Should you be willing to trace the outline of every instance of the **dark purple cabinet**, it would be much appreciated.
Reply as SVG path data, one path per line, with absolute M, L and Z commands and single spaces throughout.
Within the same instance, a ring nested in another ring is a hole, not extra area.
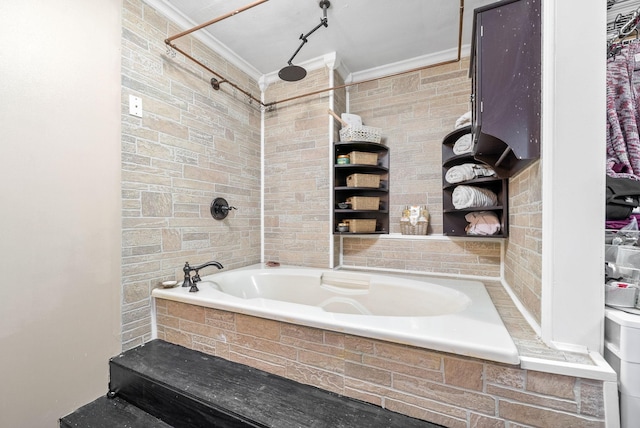
M 475 143 L 475 158 L 493 167 L 500 176 L 506 178 L 514 175 L 540 157 L 541 67 L 541 0 L 506 0 L 476 9 L 474 15 L 473 42 L 470 70 L 472 81 L 472 131 Z

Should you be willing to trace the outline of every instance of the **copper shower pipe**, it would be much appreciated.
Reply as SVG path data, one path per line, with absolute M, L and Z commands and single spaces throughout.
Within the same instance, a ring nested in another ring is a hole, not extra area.
M 461 58 L 464 5 L 464 0 L 460 0 L 459 24 L 458 35 L 457 58 L 437 63 L 379 77 L 318 90 L 288 98 L 267 103 L 263 102 L 214 71 L 171 43 L 171 41 L 198 30 L 265 2 L 269 0 L 260 0 L 242 8 L 221 16 L 215 19 L 183 32 L 175 35 L 165 40 L 166 44 L 222 80 L 217 83 L 226 83 L 255 101 L 264 107 L 271 107 L 278 104 L 338 89 L 349 87 L 355 85 L 410 73 L 440 66 L 459 62 Z
M 190 29 L 177 34 L 165 40 L 165 44 L 170 44 L 170 42 L 176 39 L 184 36 L 208 26 L 230 17 L 268 1 L 269 0 L 259 0 L 223 15 L 219 16 L 219 17 L 199 25 Z
M 207 66 L 201 62 L 191 56 L 184 51 L 173 44 L 166 42 L 171 48 L 179 52 L 187 58 L 194 62 L 217 77 L 222 80 L 216 82 L 219 84 L 224 83 L 228 84 L 251 99 L 252 100 L 257 102 L 263 106 L 266 106 L 261 100 L 256 98 L 252 94 L 236 85 L 236 84 L 226 79 L 218 73 L 211 69 Z M 268 1 L 264 0 L 262 1 Z

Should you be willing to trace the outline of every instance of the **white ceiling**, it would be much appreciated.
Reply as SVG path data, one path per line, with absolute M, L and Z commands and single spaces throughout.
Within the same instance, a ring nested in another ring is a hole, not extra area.
M 345 78 L 393 66 L 406 69 L 455 58 L 457 53 L 460 0 L 330 0 L 330 6 L 327 10 L 328 27 L 321 27 L 308 37 L 308 41 L 294 58 L 293 65 L 303 65 L 334 52 Z M 274 76 L 288 61 L 302 42 L 300 36 L 309 32 L 320 23 L 323 16 L 320 0 L 270 0 L 197 31 L 193 35 L 208 42 L 218 52 L 255 78 L 262 76 Z M 186 30 L 252 4 L 256 0 L 144 0 Z M 470 45 L 473 9 L 492 3 L 496 0 L 464 0 L 463 45 Z

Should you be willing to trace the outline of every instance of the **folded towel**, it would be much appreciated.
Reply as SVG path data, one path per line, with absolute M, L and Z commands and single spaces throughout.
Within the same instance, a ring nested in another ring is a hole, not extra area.
M 471 152 L 473 151 L 473 144 L 471 134 L 465 134 L 459 138 L 454 144 L 453 149 L 454 154 L 458 155 Z
M 458 129 L 471 124 L 472 116 L 471 110 L 462 115 L 461 117 L 456 120 L 454 129 Z
M 486 211 L 480 211 L 476 212 L 472 212 L 465 215 L 465 218 L 469 223 L 465 229 L 466 233 L 470 235 L 494 235 L 499 233 L 501 229 L 500 221 L 494 212 Z
M 450 168 L 445 175 L 445 180 L 452 184 L 469 180 L 480 177 L 495 176 L 495 171 L 490 167 L 484 165 L 469 163 L 465 164 L 457 165 Z
M 461 209 L 475 207 L 488 207 L 497 205 L 497 197 L 495 193 L 487 189 L 472 186 L 460 185 L 455 188 L 452 193 L 452 203 L 455 209 Z

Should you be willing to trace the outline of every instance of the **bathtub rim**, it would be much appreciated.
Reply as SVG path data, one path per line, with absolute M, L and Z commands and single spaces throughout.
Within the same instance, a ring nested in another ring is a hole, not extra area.
M 422 275 L 387 273 L 357 269 L 358 273 L 407 279 L 427 283 L 431 282 L 453 288 L 466 294 L 474 301 L 468 308 L 456 314 L 425 317 L 399 317 L 335 314 L 317 310 L 308 310 L 309 306 L 263 299 L 246 300 L 206 287 L 206 283 L 200 285 L 201 292 L 189 293 L 186 287 L 156 288 L 152 291 L 152 297 L 169 300 L 272 320 L 390 342 L 430 350 L 514 365 L 521 364 L 517 348 L 496 309 L 483 282 L 479 280 L 445 278 L 434 275 Z M 220 274 L 250 270 L 300 269 L 337 272 L 350 270 L 345 268 L 335 269 L 285 265 L 277 267 L 268 267 L 263 264 L 256 264 L 202 276 L 203 282 Z M 478 326 L 473 323 L 481 323 L 483 340 L 478 340 Z M 284 310 L 293 310 L 296 316 L 281 312 Z M 156 322 L 155 313 L 152 322 Z

